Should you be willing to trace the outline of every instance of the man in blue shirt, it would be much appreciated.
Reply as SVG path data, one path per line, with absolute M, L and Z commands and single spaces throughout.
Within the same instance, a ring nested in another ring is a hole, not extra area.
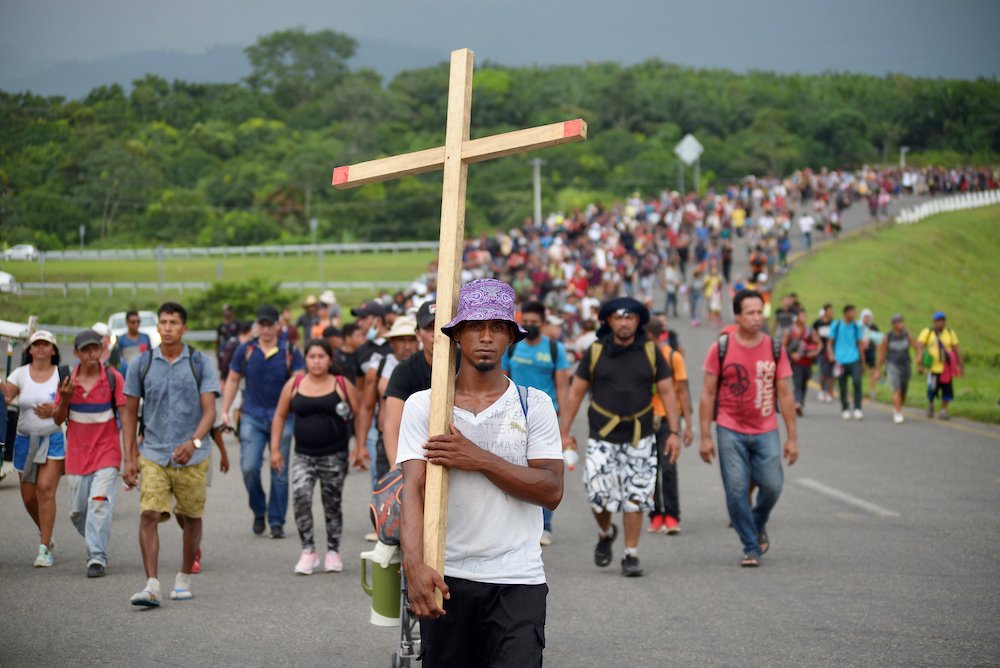
M 241 445 L 240 463 L 251 509 L 254 515 L 253 532 L 257 535 L 263 534 L 266 522 L 271 526 L 271 538 L 285 538 L 284 526 L 288 503 L 288 466 L 270 473 L 271 487 L 269 500 L 263 490 L 261 470 L 264 460 L 263 454 L 269 445 L 273 417 L 282 390 L 287 380 L 295 373 L 305 368 L 302 352 L 278 336 L 279 312 L 273 305 L 262 305 L 257 312 L 258 337 L 238 346 L 233 354 L 223 394 L 223 424 L 230 426 L 229 412 L 241 381 L 245 377 L 239 437 Z M 294 421 L 287 420 L 282 433 L 280 449 L 285 461 L 290 461 L 290 448 Z
M 127 373 L 127 367 L 135 359 L 143 353 L 152 348 L 151 340 L 148 335 L 139 331 L 141 321 L 139 313 L 134 310 L 126 312 L 127 332 L 118 338 L 114 348 L 111 353 L 110 360 L 111 365 L 117 368 L 124 377 Z
M 206 441 L 215 418 L 215 400 L 219 392 L 218 377 L 214 368 L 203 355 L 183 343 L 182 338 L 187 329 L 187 312 L 180 304 L 168 302 L 160 306 L 158 328 L 161 338 L 161 346 L 137 358 L 130 367 L 125 381 L 126 409 L 122 419 L 125 442 L 125 460 L 124 483 L 130 487 L 140 484 L 140 543 L 147 579 L 145 588 L 130 598 L 132 605 L 157 608 L 160 604 L 160 584 L 158 580 L 158 524 L 169 517 L 171 510 L 183 517 L 183 563 L 169 598 L 177 600 L 191 600 L 190 577 L 201 539 L 211 441 Z M 141 453 L 137 443 L 138 410 L 141 398 L 143 402 L 143 438 Z
M 502 359 L 503 368 L 515 384 L 534 388 L 544 392 L 550 397 L 557 412 L 564 403 L 569 384 L 568 369 L 569 365 L 564 345 L 541 334 L 541 329 L 546 320 L 546 308 L 541 302 L 531 301 L 522 306 L 522 325 L 528 336 L 523 340 L 510 347 Z M 552 541 L 552 511 L 543 507 L 543 534 L 539 542 L 543 545 L 550 545 Z
M 865 367 L 864 363 L 863 334 L 861 326 L 855 319 L 856 307 L 849 304 L 844 307 L 842 319 L 832 323 L 827 343 L 827 358 L 841 367 L 839 378 L 839 391 L 844 420 L 849 420 L 852 416 L 847 396 L 847 381 L 850 376 L 853 386 L 853 395 L 854 403 L 853 418 L 860 421 L 863 417 L 862 408 L 862 392 L 861 383 Z

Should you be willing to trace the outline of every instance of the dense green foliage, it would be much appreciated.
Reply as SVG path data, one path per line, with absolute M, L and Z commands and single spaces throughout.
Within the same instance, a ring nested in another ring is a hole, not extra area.
M 97 87 L 83 100 L 0 93 L 0 243 L 33 242 L 44 249 L 76 245 L 80 225 L 87 225 L 87 242 L 101 245 L 234 244 L 308 240 L 310 218 L 317 218 L 321 240 L 435 238 L 439 206 L 439 180 L 430 175 L 338 193 L 328 185 L 333 166 L 439 145 L 444 138 L 448 65 L 402 72 L 386 85 L 374 71 L 348 67 L 357 42 L 341 33 L 292 30 L 267 35 L 246 50 L 253 72 L 244 82 L 213 85 L 166 81 L 152 74 L 134 82 L 130 93 L 117 85 Z M 476 71 L 472 126 L 474 137 L 581 116 L 589 123 L 590 141 L 543 152 L 545 207 L 568 207 L 641 189 L 650 192 L 677 185 L 677 161 L 671 149 L 686 132 L 694 132 L 705 146 L 701 187 L 751 173 L 781 175 L 801 166 L 855 167 L 865 162 L 893 162 L 899 145 L 912 146 L 911 161 L 992 163 L 1000 152 L 1000 86 L 996 80 L 957 81 L 842 74 L 807 76 L 696 70 L 652 60 L 629 67 L 604 62 L 577 66 L 507 68 L 486 64 Z M 531 157 L 523 156 L 474 166 L 470 171 L 469 230 L 518 223 L 531 213 Z

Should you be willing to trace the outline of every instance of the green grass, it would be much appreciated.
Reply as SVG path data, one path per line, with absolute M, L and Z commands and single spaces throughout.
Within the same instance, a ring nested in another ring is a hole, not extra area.
M 823 303 L 833 303 L 837 315 L 846 303 L 873 310 L 875 323 L 886 332 L 892 312 L 902 313 L 913 336 L 930 324 L 933 312 L 943 309 L 948 315 L 948 324 L 959 336 L 967 374 L 955 381 L 956 400 L 950 411 L 953 415 L 1000 424 L 1000 301 L 997 296 L 1000 281 L 1000 206 L 980 209 L 938 215 L 916 224 L 865 230 L 829 245 L 798 262 L 777 288 L 776 295 L 794 291 L 813 317 Z M 912 378 L 907 405 L 926 407 L 924 379 Z M 878 399 L 890 402 L 891 392 L 886 384 L 877 386 Z
M 237 282 L 256 277 L 273 277 L 277 281 L 406 281 L 414 279 L 425 271 L 426 265 L 436 257 L 436 252 L 408 252 L 396 254 L 324 254 L 321 273 L 318 254 L 288 255 L 284 256 L 177 259 L 164 260 L 164 281 L 216 281 Z M 44 264 L 44 282 L 101 282 L 120 281 L 155 282 L 159 280 L 158 262 L 149 260 L 89 261 L 49 261 Z M 43 282 L 43 267 L 40 263 L 8 262 L 0 268 L 11 273 L 21 282 Z
M 0 319 L 25 323 L 30 315 L 37 315 L 41 323 L 88 326 L 98 321 L 106 321 L 111 313 L 132 308 L 152 310 L 166 300 L 189 302 L 198 291 L 156 293 L 140 290 L 134 297 L 130 292 L 115 290 L 113 297 L 100 289 L 87 296 L 83 291 L 71 290 L 65 298 L 61 292 L 35 296 L 0 295 Z M 276 282 L 289 281 L 317 281 L 321 279 L 317 255 L 304 255 L 300 257 L 287 257 L 171 260 L 164 261 L 164 281 L 242 282 L 255 278 Z M 410 281 L 425 273 L 427 265 L 437 256 L 432 252 L 417 253 L 324 255 L 322 281 Z M 141 261 L 68 261 L 45 263 L 45 282 L 156 282 L 158 278 L 157 262 Z M 38 263 L 4 263 L 0 268 L 13 274 L 21 282 L 32 282 L 41 280 Z M 376 295 L 366 290 L 337 290 L 338 301 L 345 309 L 346 321 L 351 319 L 346 309 Z M 297 303 L 305 295 L 288 293 L 287 302 L 297 317 Z M 222 280 L 218 280 L 218 266 L 221 261 Z

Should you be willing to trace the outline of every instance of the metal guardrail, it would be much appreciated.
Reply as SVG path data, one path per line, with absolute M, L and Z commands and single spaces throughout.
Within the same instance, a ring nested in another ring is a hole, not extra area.
M 95 291 L 107 292 L 108 296 L 113 296 L 115 292 L 128 292 L 134 295 L 141 291 L 152 291 L 158 293 L 173 292 L 182 294 L 186 291 L 208 290 L 213 285 L 209 282 L 48 282 L 24 282 L 14 284 L 12 292 L 23 294 L 44 294 L 48 292 L 62 293 L 65 297 L 72 291 L 84 291 L 88 296 Z M 339 281 L 335 282 L 313 281 L 286 281 L 279 284 L 280 289 L 292 291 L 333 289 L 338 290 L 364 290 L 375 291 L 383 289 L 391 290 L 408 287 L 411 283 L 407 281 Z
M 915 206 L 901 211 L 896 218 L 896 224 L 915 224 L 928 217 L 939 213 L 951 211 L 964 210 L 1000 204 L 1000 190 L 992 190 L 973 193 L 967 193 L 938 198 L 921 203 Z
M 147 260 L 208 257 L 216 257 L 283 256 L 287 255 L 300 256 L 322 252 L 326 253 L 341 254 L 418 252 L 428 250 L 437 250 L 439 244 L 435 241 L 415 241 L 411 242 L 373 242 L 282 245 L 252 246 L 224 246 L 208 247 L 115 249 L 45 251 L 41 255 L 45 261 L 78 260 Z
M 76 336 L 79 332 L 90 328 L 86 326 L 74 326 L 47 324 L 39 324 L 37 328 L 47 330 L 53 333 L 58 338 L 64 338 L 71 339 Z M 184 334 L 184 340 L 195 342 L 214 342 L 216 338 L 216 332 L 213 330 L 190 330 Z

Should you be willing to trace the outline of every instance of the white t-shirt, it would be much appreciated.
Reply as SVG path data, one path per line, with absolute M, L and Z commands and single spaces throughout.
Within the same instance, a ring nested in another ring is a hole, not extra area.
M 481 473 L 452 469 L 450 473 L 445 564 L 445 575 L 473 581 L 495 584 L 544 584 L 545 576 L 539 541 L 542 531 L 542 512 L 539 506 L 514 498 L 497 487 Z M 458 407 L 453 410 L 453 423 L 464 436 L 477 445 L 515 465 L 527 467 L 528 461 L 538 459 L 562 460 L 562 448 L 558 423 L 551 399 L 543 392 L 529 388 L 527 398 L 527 426 L 516 385 L 510 382 L 507 390 L 495 403 L 477 415 Z M 405 403 L 399 435 L 397 464 L 412 460 L 426 460 L 423 447 L 427 441 L 430 409 L 430 389 L 413 394 Z
M 36 406 L 47 403 L 54 403 L 59 381 L 57 368 L 53 367 L 51 377 L 43 383 L 38 383 L 31 378 L 28 364 L 14 370 L 8 378 L 8 382 L 19 388 L 18 402 L 19 412 L 17 432 L 26 435 L 34 433 L 50 433 L 55 431 L 57 427 L 53 418 L 43 419 L 38 417 L 33 410 Z
M 800 217 L 799 222 L 800 229 L 802 233 L 811 233 L 815 225 L 815 221 L 813 217 L 807 214 Z

